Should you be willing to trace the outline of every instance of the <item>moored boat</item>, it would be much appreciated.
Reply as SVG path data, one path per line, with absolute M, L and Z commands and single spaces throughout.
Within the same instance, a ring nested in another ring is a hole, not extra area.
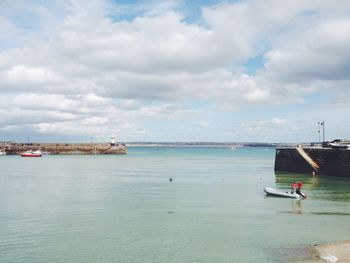
M 23 157 L 41 157 L 42 155 L 41 151 L 39 150 L 31 150 L 24 152 L 20 154 Z
M 285 191 L 273 188 L 267 187 L 265 187 L 264 190 L 265 193 L 270 196 L 281 197 L 285 198 L 289 198 L 302 199 L 306 197 L 306 195 L 305 194 L 301 192 L 303 194 L 301 195 L 300 195 L 295 192 L 292 193 L 291 191 Z

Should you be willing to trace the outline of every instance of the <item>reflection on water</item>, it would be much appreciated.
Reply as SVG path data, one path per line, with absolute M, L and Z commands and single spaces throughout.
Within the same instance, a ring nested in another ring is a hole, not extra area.
M 315 188 L 319 185 L 319 176 L 312 176 L 311 181 L 311 186 Z
M 318 175 L 314 176 L 307 174 L 281 173 L 276 173 L 275 176 L 276 185 L 280 188 L 289 188 L 292 182 L 303 181 L 303 190 L 310 193 L 313 198 L 319 199 L 323 199 L 335 201 L 350 201 L 350 196 L 349 192 L 350 186 L 350 180 L 346 178 L 333 177 Z
M 316 175 L 317 176 L 313 176 L 308 174 L 285 173 L 275 173 L 275 179 L 276 183 L 283 187 L 288 186 L 289 188 L 292 182 L 302 181 L 305 188 L 306 184 L 307 186 L 312 188 L 317 186 L 320 182 L 320 176 Z
M 288 205 L 285 206 L 285 209 L 281 210 L 280 213 L 287 214 L 293 214 L 300 215 L 304 213 L 303 211 L 302 200 L 290 199 L 289 198 L 290 202 L 290 206 Z M 280 197 L 268 196 L 267 196 L 264 198 L 280 199 Z M 281 198 L 284 199 L 288 199 L 286 198 Z M 288 210 L 285 210 L 286 209 Z
M 292 200 L 292 213 L 295 214 L 301 214 L 303 213 L 301 200 Z
M 314 212 L 311 214 L 320 215 L 331 215 L 346 216 L 350 216 L 350 213 L 342 212 Z

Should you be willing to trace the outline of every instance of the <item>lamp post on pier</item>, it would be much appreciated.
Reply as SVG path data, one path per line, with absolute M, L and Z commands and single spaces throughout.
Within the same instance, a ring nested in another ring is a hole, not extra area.
M 319 131 L 318 129 L 319 136 L 320 138 L 320 126 L 322 126 L 322 132 L 323 138 L 323 142 L 325 142 L 325 123 L 323 120 L 322 122 L 318 122 L 319 126 Z

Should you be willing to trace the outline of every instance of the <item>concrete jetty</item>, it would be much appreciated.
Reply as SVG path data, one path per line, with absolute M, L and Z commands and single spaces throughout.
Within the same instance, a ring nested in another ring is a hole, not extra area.
M 107 143 L 23 143 L 7 142 L 6 144 L 2 144 L 0 147 L 2 151 L 6 152 L 6 155 L 16 155 L 29 150 L 33 149 L 35 150 L 40 149 L 43 154 L 53 154 L 55 155 L 60 154 L 71 155 L 75 154 L 80 155 L 87 154 L 85 155 L 100 154 L 127 154 L 127 148 L 125 144 Z
M 289 147 L 284 148 L 276 148 L 275 161 L 275 171 L 293 172 L 300 173 L 310 173 L 314 172 L 330 176 L 345 177 L 350 177 L 350 150 L 339 148 L 317 147 Z

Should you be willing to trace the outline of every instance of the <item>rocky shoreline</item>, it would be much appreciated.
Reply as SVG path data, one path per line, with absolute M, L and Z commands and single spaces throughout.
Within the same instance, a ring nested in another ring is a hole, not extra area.
M 306 248 L 309 252 L 305 260 L 297 261 L 292 262 L 297 263 L 297 262 L 304 263 L 336 263 L 334 262 L 341 263 L 350 262 L 350 241 L 343 241 L 339 242 L 322 244 L 318 244 L 307 247 Z

